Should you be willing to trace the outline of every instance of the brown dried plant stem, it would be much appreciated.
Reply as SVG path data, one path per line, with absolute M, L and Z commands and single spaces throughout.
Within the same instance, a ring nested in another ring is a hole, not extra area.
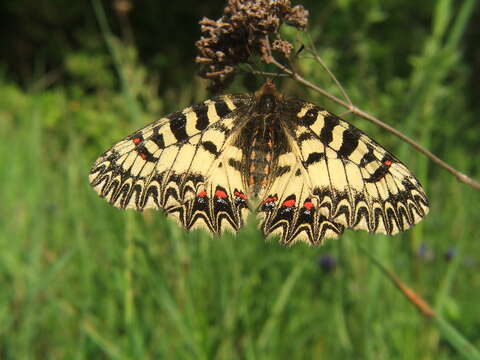
M 388 269 L 381 263 L 368 251 L 360 245 L 361 244 L 356 243 L 357 248 L 369 258 L 372 263 L 376 265 L 389 280 L 399 289 L 409 302 L 411 302 L 421 313 L 427 317 L 433 317 L 437 316 L 429 304 L 411 289 L 402 282 L 393 272 Z
M 383 122 L 377 118 L 360 109 L 351 103 L 342 100 L 323 89 L 305 79 L 298 73 L 278 62 L 272 55 L 269 62 L 274 65 L 294 79 L 308 87 L 318 92 L 329 99 L 346 108 L 349 112 L 365 119 L 392 133 L 413 147 L 413 148 L 422 153 L 435 163 L 455 176 L 460 181 L 475 189 L 480 191 L 480 183 L 459 171 L 407 136 L 398 130 Z M 335 80 L 335 77 L 330 72 L 330 76 Z M 348 96 L 345 97 L 349 100 Z M 326 66 L 322 63 L 324 67 Z
M 446 340 L 461 354 L 467 359 L 480 359 L 480 354 L 474 345 L 469 342 L 466 338 L 451 325 L 439 314 L 434 311 L 429 304 L 414 291 L 408 287 L 391 271 L 380 262 L 372 253 L 361 246 L 359 242 L 355 242 L 358 249 L 367 256 L 372 263 L 398 288 L 408 301 L 418 309 L 422 315 L 433 322 L 444 338 Z

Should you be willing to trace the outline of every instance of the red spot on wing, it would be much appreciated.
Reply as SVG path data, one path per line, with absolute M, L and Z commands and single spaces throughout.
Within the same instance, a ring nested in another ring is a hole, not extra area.
M 218 189 L 215 192 L 215 196 L 219 198 L 224 199 L 228 197 L 228 196 L 225 191 Z
M 202 191 L 200 191 L 197 195 L 198 197 L 203 198 L 207 196 L 207 192 L 204 190 Z
M 386 160 L 382 163 L 388 167 L 390 167 L 392 165 L 392 161 L 390 160 Z
M 266 198 L 263 202 L 265 203 L 274 202 L 278 200 L 277 196 L 270 196 Z
M 289 199 L 291 200 L 285 200 L 282 204 L 282 206 L 288 207 L 292 207 L 294 206 L 296 201 L 293 199 Z
M 303 205 L 303 207 L 307 209 L 309 212 L 314 206 L 314 205 L 310 200 L 306 200 Z
M 139 153 L 139 154 L 143 160 L 146 160 L 147 158 L 147 154 L 146 154 L 142 152 L 143 153 Z
M 237 197 L 243 200 L 247 200 L 247 196 L 243 193 L 238 191 L 236 191 L 235 190 L 234 195 Z
M 136 137 L 132 139 L 133 143 L 135 144 L 139 144 L 142 140 L 140 137 Z

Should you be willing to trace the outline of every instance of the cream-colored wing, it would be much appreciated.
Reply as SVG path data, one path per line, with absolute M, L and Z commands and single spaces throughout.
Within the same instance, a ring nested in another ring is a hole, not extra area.
M 323 238 L 337 236 L 346 228 L 366 230 L 372 233 L 383 233 L 391 235 L 408 229 L 422 219 L 428 212 L 428 200 L 420 183 L 404 164 L 358 129 L 325 110 L 312 104 L 299 101 L 291 101 L 283 117 L 289 121 L 282 123 L 291 149 L 279 159 L 279 168 L 289 168 L 287 172 L 272 181 L 268 194 L 264 200 L 265 204 L 258 209 L 262 217 L 262 229 L 266 235 L 280 233 L 283 243 L 289 244 L 299 240 L 305 240 L 312 244 L 320 244 Z
M 320 208 L 319 199 L 312 192 L 313 188 L 306 171 L 297 154 L 292 151 L 284 154 L 279 157 L 277 166 L 273 173 L 272 181 L 257 211 L 260 221 L 260 227 L 265 237 L 278 235 L 281 239 L 281 244 L 290 245 L 298 241 L 304 241 L 313 245 L 319 245 L 324 238 L 336 238 L 344 231 L 344 226 L 330 218 Z
M 149 125 L 123 140 L 101 155 L 92 168 L 89 177 L 91 185 L 100 196 L 119 208 L 142 210 L 151 208 L 164 210 L 188 230 L 197 227 L 207 227 L 212 233 L 218 233 L 227 228 L 237 230 L 243 223 L 243 218 L 248 208 L 244 194 L 244 186 L 241 175 L 235 167 L 229 165 L 229 159 L 241 157 L 241 150 L 230 145 L 229 141 L 243 119 L 239 115 L 250 99 L 246 96 L 236 95 L 218 97 L 167 116 Z

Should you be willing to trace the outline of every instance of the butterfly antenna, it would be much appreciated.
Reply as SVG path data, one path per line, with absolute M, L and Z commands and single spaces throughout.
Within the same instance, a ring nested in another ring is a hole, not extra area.
M 299 57 L 300 53 L 305 49 L 305 45 L 302 43 L 300 47 L 297 51 L 294 56 L 295 59 Z

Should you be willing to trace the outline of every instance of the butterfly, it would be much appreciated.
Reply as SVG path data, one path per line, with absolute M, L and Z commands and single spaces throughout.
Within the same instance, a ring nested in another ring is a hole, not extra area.
M 253 212 L 259 219 L 259 227 L 264 236 L 279 236 L 281 244 L 290 245 L 298 241 L 304 241 L 312 245 L 319 245 L 324 239 L 338 237 L 347 228 L 391 235 L 407 230 L 422 219 L 429 211 L 428 199 L 420 183 L 403 163 L 360 130 L 321 107 L 309 102 L 295 99 L 286 99 L 280 94 L 271 80 L 267 80 L 255 94 L 238 94 L 218 96 L 164 117 L 133 133 L 102 154 L 91 168 L 89 180 L 94 190 L 111 204 L 121 209 L 161 209 L 186 229 L 203 228 L 216 235 L 226 230 L 236 232 L 243 226 L 249 214 Z

